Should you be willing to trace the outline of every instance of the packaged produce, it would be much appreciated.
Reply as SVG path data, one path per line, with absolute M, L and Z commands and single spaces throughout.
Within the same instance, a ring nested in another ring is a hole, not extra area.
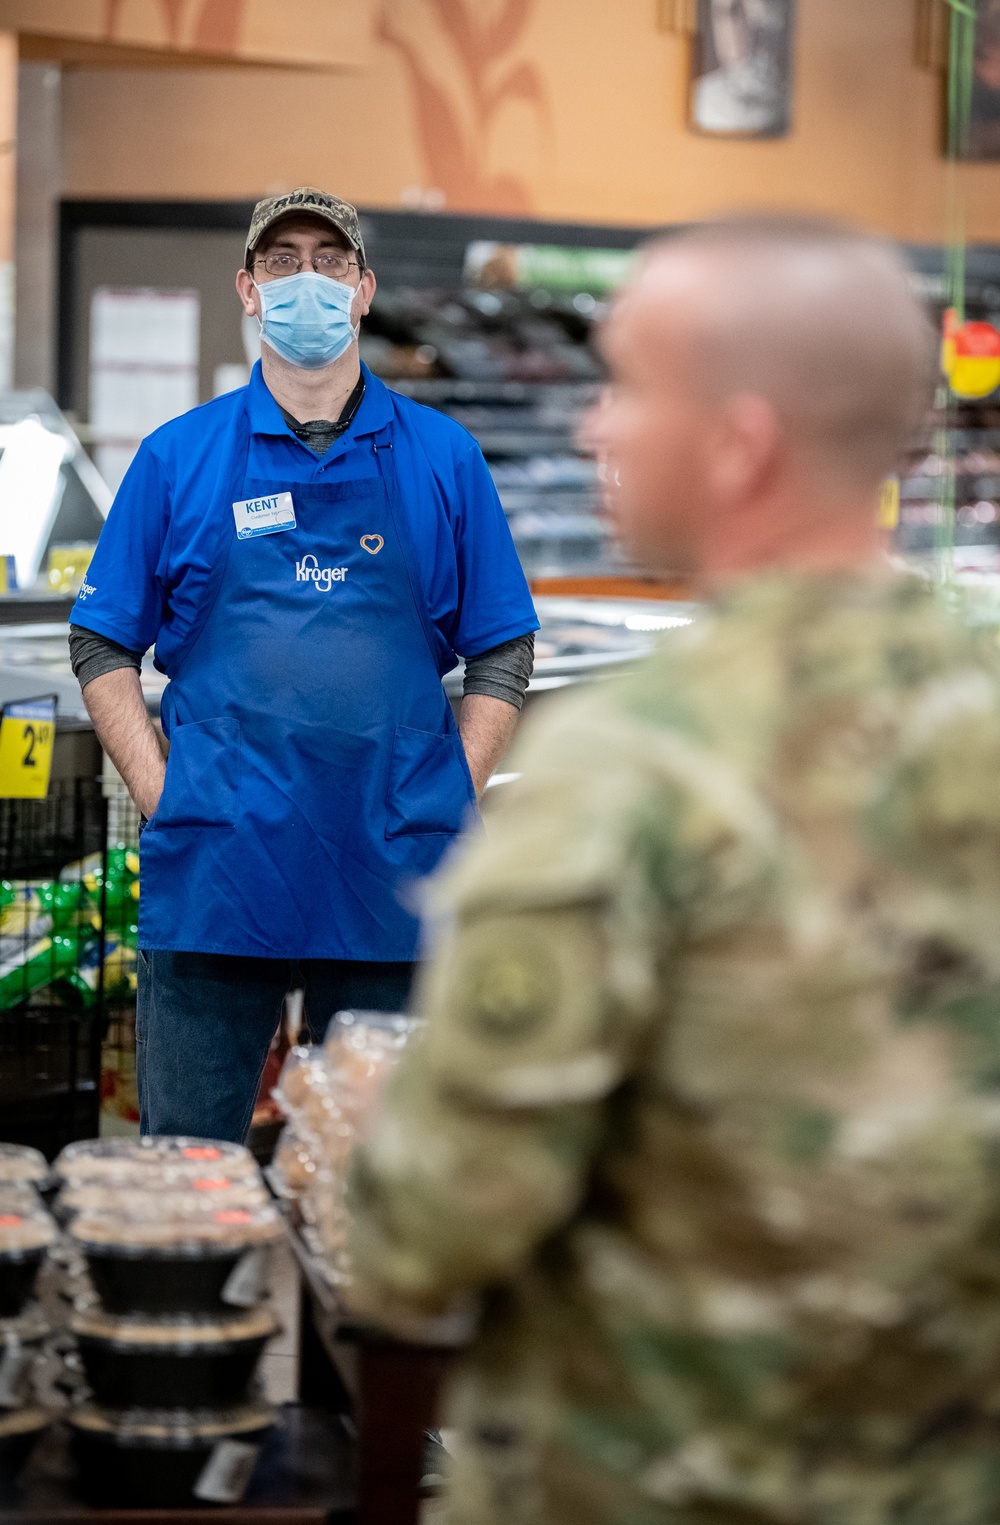
M 0 1318 L 11 1318 L 20 1314 L 32 1293 L 37 1275 L 48 1248 L 55 1240 L 57 1233 L 55 1222 L 39 1203 L 27 1208 L 15 1203 L 10 1204 L 12 1210 L 0 1210 Z
M 30 1182 L 42 1190 L 48 1185 L 51 1174 L 50 1168 L 43 1154 L 38 1150 L 27 1146 L 9 1143 L 0 1143 L 0 1184 L 19 1182 Z
M 43 1409 L 36 1407 L 26 1407 L 0 1412 L 0 1503 L 11 1503 L 18 1480 L 38 1439 L 50 1422 L 50 1417 Z
M 164 1135 L 156 1137 L 99 1139 L 81 1141 L 68 1145 L 54 1163 L 55 1172 L 65 1183 L 113 1177 L 123 1185 L 130 1177 L 138 1186 L 151 1179 L 148 1171 L 168 1168 L 178 1175 L 190 1178 L 219 1177 L 234 1179 L 259 1176 L 257 1164 L 249 1150 L 242 1145 L 183 1136 Z
M 174 1211 L 173 1216 L 156 1215 L 152 1208 L 144 1216 L 104 1210 L 83 1212 L 71 1222 L 70 1239 L 84 1254 L 95 1289 L 106 1311 L 117 1314 L 220 1314 L 258 1303 L 266 1291 L 269 1247 L 283 1236 L 283 1224 L 274 1207 L 217 1207 L 203 1203 Z
M 188 1408 L 235 1407 L 247 1401 L 252 1379 L 266 1342 L 278 1331 L 278 1322 L 269 1308 L 258 1308 L 236 1317 L 208 1321 L 123 1318 L 95 1309 L 75 1313 L 69 1325 L 76 1339 L 88 1383 L 99 1405 L 127 1409 L 137 1407 Z
M 229 1411 L 195 1412 L 149 1410 L 121 1412 L 88 1404 L 71 1411 L 68 1417 L 79 1474 L 79 1487 L 87 1502 L 98 1507 L 165 1509 L 209 1503 L 238 1503 L 253 1472 L 260 1443 L 274 1423 L 273 1410 L 255 1403 Z

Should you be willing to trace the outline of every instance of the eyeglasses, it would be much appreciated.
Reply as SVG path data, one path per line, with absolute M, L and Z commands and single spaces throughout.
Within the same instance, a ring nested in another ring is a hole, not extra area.
M 287 276 L 298 273 L 305 264 L 310 264 L 314 272 L 338 280 L 344 280 L 351 266 L 356 266 L 360 269 L 359 262 L 338 251 L 318 252 L 311 260 L 303 260 L 289 253 L 272 253 L 253 261 L 254 267 L 262 263 L 268 275 L 275 277 Z

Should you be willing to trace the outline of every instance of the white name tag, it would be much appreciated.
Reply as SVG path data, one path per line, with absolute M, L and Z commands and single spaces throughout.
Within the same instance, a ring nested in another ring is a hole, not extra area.
M 292 497 L 290 491 L 274 495 L 233 503 L 237 537 L 241 539 L 280 532 L 295 527 L 296 523 Z

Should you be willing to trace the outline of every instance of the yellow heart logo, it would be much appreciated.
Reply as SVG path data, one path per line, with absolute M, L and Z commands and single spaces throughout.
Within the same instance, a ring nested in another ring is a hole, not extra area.
M 361 546 L 370 554 L 375 555 L 381 550 L 384 544 L 384 539 L 379 535 L 373 534 L 363 536 L 360 541 Z

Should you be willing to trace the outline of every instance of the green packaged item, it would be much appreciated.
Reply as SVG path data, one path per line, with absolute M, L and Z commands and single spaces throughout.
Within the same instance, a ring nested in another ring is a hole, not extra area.
M 22 939 L 40 936 L 50 929 L 51 921 L 46 920 L 47 910 L 37 886 L 23 881 L 3 881 L 4 896 L 0 906 L 0 938 L 9 937 Z
M 119 936 L 107 934 L 104 944 L 104 985 L 106 993 L 121 990 L 135 990 L 136 958 L 135 948 Z M 78 965 L 70 981 L 74 988 L 84 995 L 88 1003 L 96 997 L 100 970 L 100 943 L 95 939 L 81 950 Z
M 79 954 L 79 940 L 57 933 L 21 943 L 0 964 L 0 1010 L 6 1010 L 21 1003 L 31 995 L 58 979 L 68 976 L 75 970 Z

